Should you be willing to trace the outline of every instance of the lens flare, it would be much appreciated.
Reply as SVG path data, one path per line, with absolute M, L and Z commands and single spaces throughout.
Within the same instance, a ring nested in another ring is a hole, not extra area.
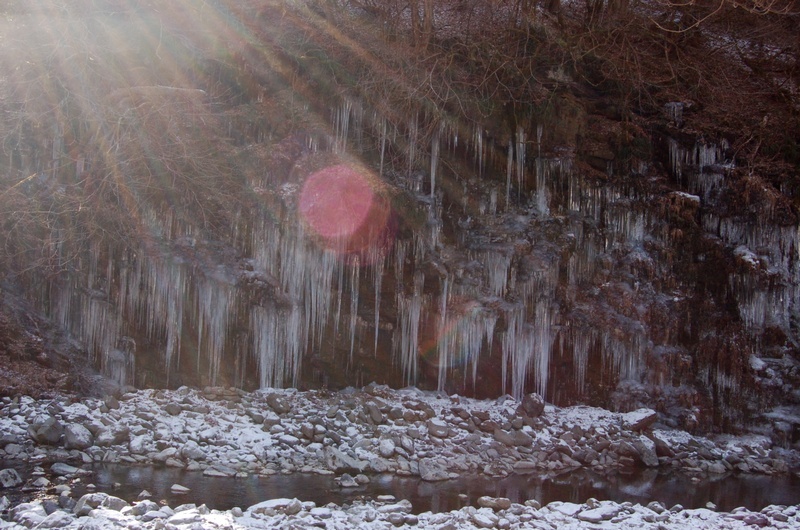
M 321 245 L 345 255 L 360 255 L 365 257 L 377 250 L 383 249 L 391 240 L 391 208 L 387 199 L 378 192 L 367 174 L 346 164 L 340 164 L 323 169 L 309 176 L 303 186 L 298 203 L 299 213 L 306 227 L 317 239 Z

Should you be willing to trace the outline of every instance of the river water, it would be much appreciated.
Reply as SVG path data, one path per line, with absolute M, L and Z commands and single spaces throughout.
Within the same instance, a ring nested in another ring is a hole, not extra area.
M 118 465 L 97 465 L 92 468 L 95 475 L 84 479 L 85 484 L 93 483 L 97 489 L 131 501 L 145 488 L 155 501 L 165 500 L 170 507 L 186 503 L 204 504 L 213 509 L 226 510 L 236 506 L 244 508 L 267 499 L 285 497 L 315 502 L 319 506 L 332 502 L 340 505 L 362 498 L 372 498 L 386 494 L 411 501 L 414 513 L 451 511 L 466 505 L 476 505 L 478 497 L 485 495 L 508 498 L 520 503 L 533 498 L 544 504 L 555 501 L 585 502 L 588 498 L 645 504 L 656 499 L 668 508 L 680 503 L 685 508 L 700 508 L 711 502 L 721 511 L 729 511 L 741 505 L 755 511 L 771 504 L 791 505 L 800 503 L 800 478 L 793 475 L 778 476 L 730 475 L 711 480 L 694 481 L 682 473 L 645 470 L 623 475 L 605 476 L 585 470 L 579 470 L 555 477 L 543 477 L 532 474 L 495 478 L 476 476 L 438 482 L 426 482 L 416 477 L 399 477 L 392 475 L 371 476 L 371 483 L 355 488 L 340 488 L 334 481 L 334 476 L 307 474 L 277 475 L 266 477 L 252 476 L 245 478 L 208 478 L 201 473 L 163 467 Z M 170 492 L 172 484 L 180 484 L 191 489 L 187 495 L 177 495 Z M 75 494 L 82 494 L 82 487 L 75 486 Z

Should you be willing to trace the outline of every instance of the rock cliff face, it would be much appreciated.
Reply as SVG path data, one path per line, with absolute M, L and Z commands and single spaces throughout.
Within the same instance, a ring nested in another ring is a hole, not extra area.
M 7 174 L 37 176 L 24 184 L 29 195 L 53 202 L 86 191 L 90 199 L 115 184 L 112 204 L 85 203 L 96 211 L 118 208 L 129 214 L 130 227 L 104 223 L 100 213 L 91 219 L 96 232 L 77 239 L 68 217 L 56 218 L 40 236 L 50 261 L 26 247 L 9 260 L 9 280 L 81 343 L 101 371 L 122 385 L 149 387 L 205 386 L 339 388 L 376 382 L 397 387 L 411 385 L 482 397 L 537 391 L 556 404 L 589 403 L 627 411 L 646 405 L 662 412 L 664 421 L 692 428 L 737 428 L 782 405 L 776 425 L 790 443 L 794 441 L 797 369 L 795 321 L 800 307 L 797 217 L 789 199 L 757 176 L 740 174 L 724 137 L 713 142 L 680 128 L 686 110 L 678 101 L 665 106 L 649 130 L 623 122 L 577 81 L 554 89 L 551 101 L 532 112 L 467 121 L 438 108 L 412 107 L 400 115 L 354 89 L 308 94 L 332 81 L 304 67 L 293 72 L 295 85 L 286 88 L 287 75 L 269 54 L 289 54 L 286 42 L 271 41 L 263 28 L 227 62 L 194 56 L 190 91 L 153 85 L 112 96 L 103 117 L 119 124 L 114 149 L 131 155 L 117 160 L 114 179 L 91 170 L 108 162 L 91 157 L 90 135 L 73 139 L 63 127 L 22 132 L 7 165 Z M 327 60 L 335 59 L 337 43 L 331 43 Z M 292 29 L 307 32 L 297 18 Z M 153 132 L 150 141 L 135 131 Z

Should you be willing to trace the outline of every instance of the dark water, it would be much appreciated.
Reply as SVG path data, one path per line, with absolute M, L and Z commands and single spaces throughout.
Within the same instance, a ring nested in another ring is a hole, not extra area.
M 411 501 L 416 513 L 427 511 L 449 511 L 468 505 L 476 505 L 477 498 L 484 495 L 509 498 L 516 503 L 534 498 L 543 504 L 555 501 L 585 502 L 588 498 L 645 504 L 655 499 L 668 507 L 679 504 L 687 508 L 705 507 L 708 502 L 714 503 L 718 510 L 725 511 L 741 506 L 757 511 L 770 504 L 792 505 L 800 503 L 800 479 L 793 475 L 773 477 L 732 475 L 696 482 L 679 473 L 645 470 L 629 475 L 604 476 L 583 469 L 553 478 L 545 478 L 535 475 L 516 475 L 500 479 L 477 476 L 432 483 L 413 477 L 398 477 L 391 475 L 372 476 L 369 484 L 356 488 L 341 489 L 334 481 L 334 477 L 302 474 L 242 478 L 208 478 L 201 473 L 163 467 L 118 465 L 94 465 L 94 477 L 84 477 L 84 483 L 94 483 L 97 489 L 133 502 L 144 488 L 150 492 L 154 501 L 165 500 L 172 507 L 185 503 L 205 504 L 212 509 L 226 510 L 236 506 L 244 508 L 267 499 L 282 497 L 295 498 L 323 505 L 332 502 L 340 505 L 361 498 L 367 499 L 386 494 Z M 171 494 L 170 487 L 176 483 L 190 488 L 191 492 L 185 495 Z M 76 496 L 84 492 L 78 484 L 72 487 Z

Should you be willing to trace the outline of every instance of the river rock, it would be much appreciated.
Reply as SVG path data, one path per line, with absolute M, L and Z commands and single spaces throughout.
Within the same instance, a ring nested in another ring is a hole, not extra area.
M 35 528 L 64 528 L 74 521 L 73 516 L 64 511 L 58 510 L 53 512 L 37 524 Z
M 656 411 L 646 408 L 642 408 L 622 415 L 623 424 L 628 430 L 639 431 L 646 429 L 656 421 L 658 417 Z
M 512 503 L 510 499 L 502 497 L 497 497 L 483 496 L 478 498 L 477 503 L 480 507 L 489 508 L 493 510 L 506 510 L 510 508 Z
M 160 506 L 153 501 L 149 500 L 142 500 L 142 501 L 135 503 L 129 510 L 132 515 L 137 516 L 141 516 L 151 511 L 155 511 L 159 510 Z
M 365 411 L 368 415 L 371 422 L 377 425 L 381 424 L 385 422 L 385 417 L 381 412 L 379 407 L 373 402 L 369 402 L 364 405 Z
M 184 458 L 191 460 L 205 460 L 206 455 L 202 448 L 194 440 L 190 440 L 181 448 L 180 453 Z
M 279 394 L 275 393 L 270 393 L 266 399 L 267 403 L 274 412 L 278 414 L 285 414 L 291 412 L 291 406 L 289 402 L 283 397 Z
M 128 442 L 130 433 L 129 428 L 125 426 L 117 424 L 104 427 L 99 430 L 95 438 L 95 445 L 102 447 L 107 447 L 113 445 L 117 445 Z
M 28 428 L 28 436 L 38 444 L 49 445 L 54 445 L 58 443 L 64 431 L 63 425 L 53 416 L 34 421 Z
M 186 494 L 190 491 L 191 491 L 190 488 L 184 486 L 180 484 L 174 484 L 169 488 L 172 493 L 181 495 Z
M 168 403 L 164 408 L 164 409 L 169 415 L 173 416 L 177 416 L 182 412 L 182 408 L 179 404 L 175 403 Z
M 439 438 L 446 438 L 449 434 L 449 428 L 447 424 L 443 421 L 437 418 L 434 418 L 427 421 L 427 425 L 428 431 L 430 435 Z
M 16 470 L 12 468 L 0 470 L 0 488 L 10 488 L 18 486 L 24 482 Z
M 580 520 L 591 523 L 599 523 L 611 519 L 616 516 L 621 512 L 621 507 L 612 502 L 607 504 L 602 504 L 596 508 L 582 511 L 575 516 Z
M 382 457 L 387 458 L 391 457 L 395 451 L 395 444 L 392 439 L 382 439 L 379 444 L 379 452 Z
M 450 478 L 448 471 L 437 463 L 431 459 L 425 459 L 419 460 L 419 470 L 420 478 L 424 481 L 431 481 L 429 482 L 445 480 Z
M 106 407 L 110 410 L 116 410 L 120 408 L 120 405 L 117 399 L 112 395 L 106 395 L 103 401 Z
M 78 517 L 88 515 L 94 509 L 101 507 L 116 511 L 119 511 L 130 505 L 122 499 L 110 495 L 105 493 L 89 493 L 82 496 L 77 502 L 73 510 Z
M 325 459 L 328 469 L 335 471 L 355 470 L 362 473 L 366 468 L 368 463 L 357 458 L 350 456 L 347 454 L 336 448 L 328 446 L 325 450 Z
M 648 467 L 659 467 L 659 462 L 655 443 L 647 437 L 642 435 L 637 438 L 632 440 L 631 443 L 638 455 L 644 465 Z
M 173 457 L 178 453 L 178 449 L 174 447 L 168 447 L 163 450 L 157 453 L 151 455 L 151 459 L 156 462 L 165 462 L 169 459 Z
M 21 440 L 16 436 L 9 434 L 2 434 L 0 437 L 0 449 L 4 449 L 10 444 L 19 444 Z
M 544 412 L 545 406 L 544 398 L 536 393 L 532 393 L 524 396 L 520 404 L 517 409 L 517 414 L 524 417 L 531 418 L 538 418 Z
M 50 469 L 53 474 L 59 476 L 70 476 L 88 474 L 89 472 L 73 466 L 63 463 L 58 462 L 53 464 Z
M 288 515 L 295 515 L 302 510 L 302 504 L 298 499 L 278 498 L 269 500 L 251 506 L 245 511 L 251 514 L 269 515 L 273 515 L 277 513 L 284 513 Z
M 343 488 L 351 488 L 358 487 L 359 483 L 350 475 L 346 473 L 335 479 L 339 486 Z
M 487 508 L 481 508 L 472 515 L 472 522 L 479 528 L 496 528 L 499 522 L 499 517 Z
M 64 433 L 64 445 L 66 449 L 71 449 L 84 450 L 93 445 L 94 438 L 91 432 L 87 428 L 80 424 L 71 424 L 66 426 Z

